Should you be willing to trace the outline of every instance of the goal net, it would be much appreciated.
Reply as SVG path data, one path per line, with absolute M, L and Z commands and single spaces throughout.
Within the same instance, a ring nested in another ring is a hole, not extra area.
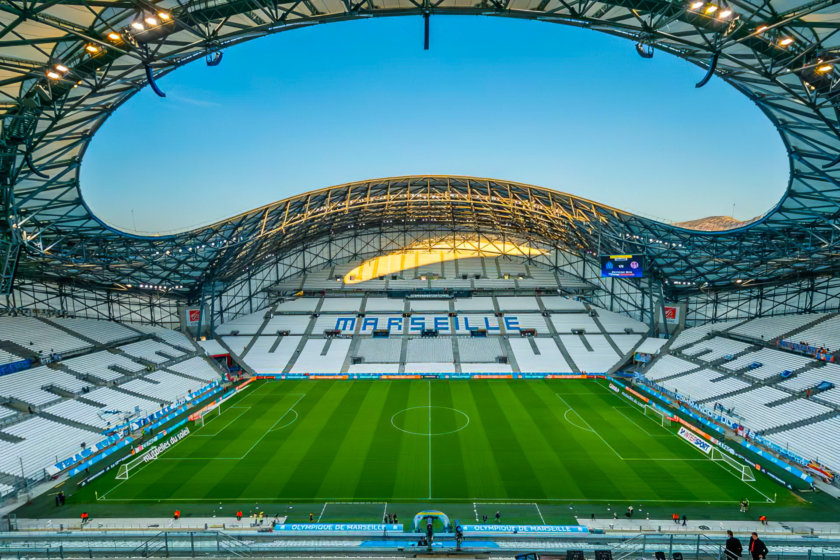
M 219 406 L 203 411 L 199 412 L 197 417 L 195 418 L 194 425 L 198 427 L 203 427 L 205 423 L 205 419 L 213 414 L 217 415 L 221 415 L 221 402 Z
M 755 481 L 755 477 L 752 471 L 751 467 L 723 452 L 718 448 L 713 446 L 711 452 L 711 459 L 722 463 L 739 475 L 742 481 Z
M 664 412 L 652 406 L 645 405 L 644 410 L 644 414 L 650 418 L 654 421 L 661 424 L 664 427 L 670 427 L 671 421 L 668 415 Z

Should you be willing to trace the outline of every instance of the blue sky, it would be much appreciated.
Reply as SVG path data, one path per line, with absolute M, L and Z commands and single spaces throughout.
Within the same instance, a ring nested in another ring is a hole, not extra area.
M 209 68 L 200 60 L 158 81 L 168 98 L 159 99 L 147 87 L 115 112 L 94 138 L 82 164 L 82 192 L 91 208 L 109 224 L 138 231 L 170 231 L 211 222 L 300 192 L 356 180 L 404 174 L 463 174 L 512 180 L 557 189 L 656 218 L 679 221 L 711 215 L 733 215 L 741 220 L 763 213 L 779 200 L 787 184 L 788 162 L 780 137 L 756 106 L 718 78 L 695 90 L 704 70 L 658 51 L 652 61 L 639 58 L 631 42 L 591 31 L 553 24 L 496 18 L 432 16 L 431 50 L 423 52 L 421 17 L 384 18 L 324 25 L 281 33 L 226 50 L 221 66 Z

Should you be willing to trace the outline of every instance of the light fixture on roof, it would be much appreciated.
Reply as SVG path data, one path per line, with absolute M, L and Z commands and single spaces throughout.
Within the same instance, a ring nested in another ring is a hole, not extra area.
M 112 31 L 107 34 L 107 38 L 112 41 L 120 41 L 122 37 L 121 36 L 120 34 L 114 31 Z
M 159 18 L 163 21 L 169 21 L 171 17 L 169 13 L 161 11 L 160 10 L 157 14 Z
M 54 70 L 47 70 L 46 72 L 46 76 L 51 79 L 56 80 L 60 79 L 61 75 L 57 72 Z
M 727 8 L 726 8 L 719 13 L 718 17 L 721 19 L 725 19 L 729 18 L 732 14 L 733 13 L 731 9 Z
M 91 54 L 95 54 L 99 52 L 100 51 L 100 47 L 94 44 L 90 43 L 85 46 L 85 50 L 89 53 Z
M 816 69 L 816 72 L 821 74 L 825 74 L 830 72 L 834 69 L 832 64 L 826 64 L 828 63 L 824 64 L 820 64 Z
M 159 24 L 158 20 L 151 16 L 147 16 L 144 21 L 150 26 L 155 26 Z
M 794 41 L 794 39 L 790 37 L 784 37 L 786 38 L 782 38 L 779 42 L 779 45 L 784 46 L 782 47 L 791 45 Z
M 59 63 L 54 66 L 55 70 L 61 73 L 66 73 L 68 70 L 69 69 L 65 66 Z
M 141 22 L 137 21 L 135 21 L 131 23 L 131 27 L 138 31 L 142 31 L 146 28 L 144 26 Z
M 704 11 L 707 15 L 711 15 L 712 14 L 718 10 L 718 6 L 713 4 L 709 4 L 705 9 Z
M 704 2 L 699 0 L 694 2 L 690 5 L 690 6 L 692 10 L 697 10 L 701 8 L 703 6 Z

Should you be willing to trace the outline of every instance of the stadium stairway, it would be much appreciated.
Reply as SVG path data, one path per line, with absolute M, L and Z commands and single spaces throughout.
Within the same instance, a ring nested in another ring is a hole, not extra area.
M 240 368 L 248 374 L 252 376 L 256 375 L 256 372 L 238 355 L 222 340 L 222 337 L 216 337 L 215 339 L 219 344 L 223 348 L 227 351 L 231 358 L 238 364 Z
M 574 361 L 570 353 L 561 340 L 553 322 L 546 316 L 546 322 L 548 331 L 553 339 L 561 354 L 571 369 L 573 373 L 580 373 L 580 369 Z M 512 350 L 506 338 L 504 341 L 504 347 L 509 356 L 509 360 L 514 359 Z M 541 313 L 547 312 L 541 297 L 537 299 Z M 514 365 L 515 369 L 519 370 L 518 365 Z
M 733 354 L 731 358 L 723 357 L 707 363 L 716 368 L 728 362 L 739 358 L 747 354 L 755 352 L 761 349 L 761 347 L 757 345 L 753 345 L 745 349 L 740 352 Z
M 805 425 L 819 422 L 840 416 L 840 412 L 833 410 L 828 412 L 797 421 L 792 422 L 764 430 L 762 435 L 769 435 L 780 432 L 797 428 Z
M 101 434 L 102 430 L 94 426 L 49 413 L 42 410 L 37 413 L 36 415 L 53 422 L 59 423 L 80 429 L 93 432 L 97 434 Z
M 142 399 L 155 402 L 162 405 L 169 404 L 169 401 L 163 400 L 153 396 L 141 393 L 126 389 L 119 385 L 114 385 L 116 386 L 109 387 L 113 390 Z M 146 381 L 153 383 L 156 382 L 146 379 Z
M 613 340 L 605 328 L 597 315 L 597 311 L 591 317 L 596 325 L 604 336 L 608 343 L 618 355 L 622 357 L 623 353 L 616 343 Z M 585 304 L 585 308 L 586 308 L 588 312 L 592 313 L 593 310 L 589 304 Z
M 828 313 L 798 328 L 784 334 L 771 341 L 766 341 L 767 345 L 775 348 L 775 345 L 771 343 L 776 340 L 785 340 L 795 336 L 800 333 L 808 330 L 821 323 L 838 316 L 840 313 Z
M 0 440 L 5 441 L 9 443 L 19 443 L 24 441 L 24 438 L 15 435 L 0 431 Z
M 637 348 L 645 341 L 647 337 L 642 336 L 636 344 L 626 353 L 622 355 L 619 349 L 619 354 L 622 356 L 618 362 L 608 370 L 607 374 L 610 375 L 614 374 L 622 368 L 624 364 L 631 360 Z
M 13 342 L 12 341 L 0 340 L 0 349 L 4 350 L 21 358 L 36 359 L 40 359 L 40 356 L 26 347 Z
M 271 320 L 276 309 L 278 304 L 273 304 L 270 308 L 265 314 L 264 319 L 258 328 L 255 334 L 248 343 L 244 349 L 242 354 L 243 360 L 253 346 L 259 339 L 258 337 L 261 335 Z
M 286 374 L 290 372 L 303 350 L 307 342 L 312 335 L 316 321 L 310 320 L 303 334 L 300 339 L 299 343 L 285 367 L 283 368 L 282 373 Z M 320 310 L 323 304 L 324 299 L 322 297 L 317 304 L 313 314 L 320 313 Z

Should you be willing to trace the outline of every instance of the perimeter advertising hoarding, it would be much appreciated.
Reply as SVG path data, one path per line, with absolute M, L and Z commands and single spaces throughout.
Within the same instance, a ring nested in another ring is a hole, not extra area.
M 644 255 L 629 255 L 600 255 L 601 273 L 601 277 L 610 278 L 640 278 L 644 276 Z

